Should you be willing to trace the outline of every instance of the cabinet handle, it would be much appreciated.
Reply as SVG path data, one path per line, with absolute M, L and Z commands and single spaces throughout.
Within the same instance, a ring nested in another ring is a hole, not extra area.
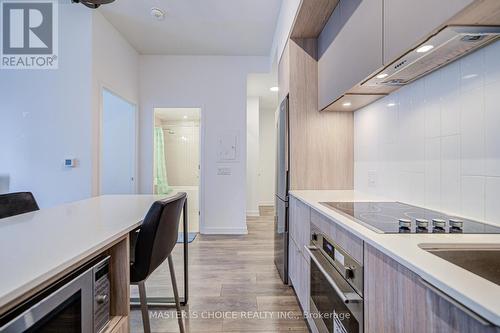
M 420 277 L 419 279 L 422 284 L 436 294 L 446 300 L 454 306 L 458 308 L 469 316 L 477 321 L 484 326 L 492 326 L 492 323 L 487 320 L 481 316 L 469 309 L 451 297 L 447 294 L 436 287 L 427 281 Z

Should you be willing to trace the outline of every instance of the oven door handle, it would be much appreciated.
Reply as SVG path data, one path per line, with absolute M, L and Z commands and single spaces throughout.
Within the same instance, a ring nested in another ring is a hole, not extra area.
M 315 263 L 328 282 L 338 295 L 345 304 L 362 302 L 364 300 L 355 292 L 347 294 L 343 292 L 327 271 L 326 271 L 313 252 L 315 250 L 319 251 L 317 247 L 311 246 L 304 246 L 305 250 L 306 250 L 310 257 Z

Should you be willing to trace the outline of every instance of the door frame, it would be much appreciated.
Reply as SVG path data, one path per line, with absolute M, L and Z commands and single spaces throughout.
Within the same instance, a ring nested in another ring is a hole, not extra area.
M 138 194 L 138 184 L 139 166 L 138 157 L 139 135 L 138 131 L 139 127 L 139 120 L 138 107 L 137 103 L 129 99 L 118 93 L 107 85 L 101 83 L 99 86 L 99 91 L 98 128 L 98 143 L 97 166 L 97 191 L 98 195 L 102 195 L 102 171 L 103 149 L 102 145 L 103 143 L 103 126 L 104 104 L 103 106 L 104 99 L 103 95 L 105 91 L 129 103 L 134 109 L 135 118 L 134 125 L 135 138 L 134 151 L 134 183 L 133 190 L 134 194 Z
M 199 143 L 199 189 L 198 193 L 199 213 L 199 233 L 203 233 L 205 222 L 205 202 L 204 198 L 205 184 L 205 151 L 204 147 L 205 143 L 205 121 L 206 119 L 203 112 L 204 108 L 203 106 L 155 106 L 152 110 L 151 133 L 150 143 L 153 151 L 151 155 L 151 174 L 152 176 L 151 183 L 153 194 L 154 192 L 154 162 L 155 158 L 154 141 L 155 115 L 155 110 L 160 108 L 171 109 L 199 109 L 200 114 Z

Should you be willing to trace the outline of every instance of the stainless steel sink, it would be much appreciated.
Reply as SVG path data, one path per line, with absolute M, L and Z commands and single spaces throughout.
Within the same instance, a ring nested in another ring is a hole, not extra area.
M 474 245 L 464 244 L 451 246 L 448 244 L 421 244 L 420 247 L 430 253 L 473 273 L 498 285 L 500 285 L 500 244 L 490 245 L 483 244 L 479 245 Z

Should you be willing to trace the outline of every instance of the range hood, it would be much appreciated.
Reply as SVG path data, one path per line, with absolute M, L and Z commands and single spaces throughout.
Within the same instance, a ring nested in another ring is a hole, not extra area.
M 404 55 L 362 83 L 361 86 L 380 86 L 403 86 L 481 47 L 491 42 L 500 36 L 500 26 L 447 26 L 421 44 Z

